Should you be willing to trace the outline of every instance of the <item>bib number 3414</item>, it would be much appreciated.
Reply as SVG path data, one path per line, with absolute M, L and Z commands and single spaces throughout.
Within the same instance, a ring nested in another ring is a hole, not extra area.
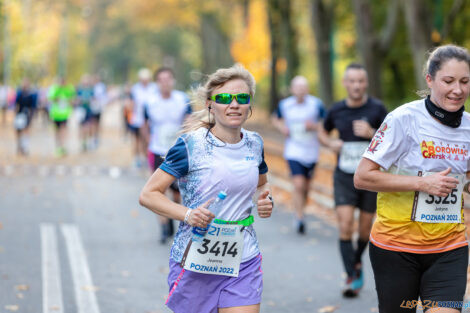
M 244 241 L 244 237 L 240 225 L 216 224 L 211 224 L 208 232 L 201 242 L 190 242 L 187 253 L 183 259 L 182 266 L 187 270 L 200 273 L 238 277 Z

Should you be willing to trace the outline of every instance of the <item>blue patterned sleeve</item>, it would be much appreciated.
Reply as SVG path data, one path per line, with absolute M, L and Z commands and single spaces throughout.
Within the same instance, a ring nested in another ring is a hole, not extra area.
M 266 174 L 268 171 L 268 167 L 265 161 L 264 156 L 264 147 L 262 150 L 262 160 L 259 166 L 258 165 L 259 171 L 260 176 L 262 174 Z
M 189 165 L 188 154 L 185 142 L 180 136 L 176 142 L 174 146 L 169 150 L 166 156 L 165 161 L 161 164 L 160 169 L 164 171 L 178 179 L 188 174 L 189 169 Z

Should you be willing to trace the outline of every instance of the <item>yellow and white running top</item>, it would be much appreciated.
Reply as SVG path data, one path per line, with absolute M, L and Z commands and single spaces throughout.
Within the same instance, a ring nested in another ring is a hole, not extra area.
M 463 205 L 462 192 L 465 176 L 470 167 L 470 114 L 464 112 L 461 125 L 457 128 L 452 128 L 444 125 L 432 118 L 426 109 L 424 100 L 418 100 L 401 106 L 388 114 L 363 156 L 378 164 L 388 172 L 401 175 L 427 175 L 445 170 L 449 167 L 452 169 L 449 175 L 458 178 L 460 182 L 458 188 L 454 189 L 448 197 L 442 198 L 419 192 L 379 192 L 377 199 L 377 218 L 372 229 L 370 239 L 372 243 L 381 248 L 389 250 L 424 254 L 448 251 L 467 245 L 463 220 Z

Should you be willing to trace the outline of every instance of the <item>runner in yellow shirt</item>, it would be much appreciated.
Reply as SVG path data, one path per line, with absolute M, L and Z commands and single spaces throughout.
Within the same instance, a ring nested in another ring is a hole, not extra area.
M 378 191 L 377 206 L 377 218 L 372 229 L 370 239 L 370 257 L 374 272 L 380 312 L 414 312 L 419 298 L 425 309 L 433 307 L 426 312 L 460 312 L 465 291 L 468 261 L 468 252 L 463 215 L 462 191 L 469 192 L 467 180 L 470 164 L 470 114 L 464 112 L 464 104 L 470 92 L 470 55 L 466 49 L 451 45 L 436 48 L 430 55 L 426 67 L 426 81 L 431 93 L 426 98 L 405 104 L 391 112 L 376 133 L 369 147 L 364 154 L 355 174 L 354 181 L 357 188 Z

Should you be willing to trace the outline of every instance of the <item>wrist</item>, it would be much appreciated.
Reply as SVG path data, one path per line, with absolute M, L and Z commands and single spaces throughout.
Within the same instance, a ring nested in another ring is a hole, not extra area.
M 417 191 L 421 192 L 425 192 L 424 187 L 424 182 L 422 177 L 420 176 L 418 177 L 417 178 L 414 190 Z
M 187 210 L 183 221 L 184 223 L 189 225 L 189 221 L 192 211 L 192 210 L 188 208 Z

